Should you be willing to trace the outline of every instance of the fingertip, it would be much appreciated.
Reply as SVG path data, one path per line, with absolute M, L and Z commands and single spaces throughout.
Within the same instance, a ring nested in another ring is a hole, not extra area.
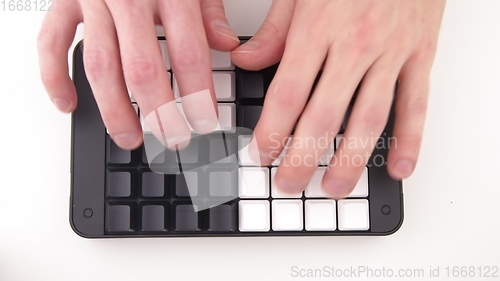
M 353 190 L 354 186 L 343 181 L 333 178 L 331 179 L 324 179 L 322 183 L 322 187 L 324 191 L 334 199 L 342 199 L 347 197 Z
M 400 159 L 396 159 L 392 160 L 392 159 L 389 161 L 388 170 L 389 175 L 396 180 L 402 180 L 407 178 L 411 176 L 413 173 L 415 169 L 415 162 L 417 162 L 409 159 L 401 158 Z
M 65 98 L 53 98 L 52 101 L 58 110 L 64 113 L 69 113 L 73 112 L 76 108 L 76 101 L 74 102 L 69 99 Z
M 141 145 L 143 141 L 143 137 L 142 134 L 134 133 L 131 132 L 127 133 L 123 133 L 117 134 L 112 136 L 112 138 L 117 145 L 118 146 L 123 149 L 128 150 L 132 150 L 137 149 Z

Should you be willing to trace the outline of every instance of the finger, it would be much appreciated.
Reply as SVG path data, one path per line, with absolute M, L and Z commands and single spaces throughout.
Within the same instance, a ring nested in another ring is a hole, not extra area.
M 170 148 L 178 145 L 182 147 L 188 144 L 191 134 L 188 127 L 179 111 L 173 107 L 164 105 L 174 102 L 169 76 L 163 62 L 156 34 L 152 8 L 148 7 L 146 2 L 129 2 L 127 6 L 120 5 L 120 1 L 110 1 L 107 4 L 114 20 L 117 32 L 125 82 L 133 94 L 139 106 L 144 117 L 155 116 L 159 118 L 147 118 L 164 125 L 158 128 L 162 131 L 154 132 L 161 142 L 164 138 L 170 142 L 164 144 Z M 158 112 L 168 110 L 168 114 Z M 156 128 L 149 124 L 149 128 Z
M 428 55 L 423 56 L 415 56 L 406 62 L 400 73 L 400 79 L 396 97 L 395 120 L 393 136 L 388 157 L 388 171 L 391 176 L 396 179 L 401 179 L 409 177 L 413 172 L 415 168 L 420 150 L 427 108 L 429 89 L 429 77 L 433 59 Z
M 318 84 L 299 121 L 289 150 L 278 168 L 276 176 L 276 183 L 278 187 L 287 192 L 294 193 L 300 192 L 305 188 L 317 167 L 318 162 L 328 147 L 333 141 L 339 129 L 348 105 L 357 86 L 373 60 L 369 55 L 362 57 L 352 52 L 340 49 L 338 52 L 330 51 L 325 67 Z
M 201 0 L 201 8 L 203 21 L 209 44 L 212 48 L 223 51 L 230 51 L 237 47 L 240 43 L 240 41 L 236 34 L 231 28 L 225 14 L 224 6 L 222 0 Z
M 401 60 L 394 60 L 388 56 L 383 56 L 374 63 L 364 77 L 351 114 L 349 118 L 347 127 L 342 140 L 322 181 L 324 190 L 334 198 L 342 198 L 346 197 L 351 193 L 364 170 L 367 163 L 387 122 L 394 94 L 394 89 L 398 74 L 402 64 Z
M 204 134 L 212 132 L 218 125 L 216 102 L 212 77 L 211 62 L 211 57 L 201 15 L 200 4 L 198 0 L 186 0 L 182 1 L 172 0 L 160 2 L 160 14 L 166 34 L 167 41 L 172 67 L 177 84 L 178 83 L 181 96 L 183 97 L 182 107 L 190 124 L 197 133 Z M 204 97 L 209 97 L 201 100 L 196 98 L 183 98 L 191 94 L 201 95 Z
M 268 14 L 262 25 L 255 35 L 246 43 L 235 49 L 232 53 L 232 59 L 236 65 L 242 68 L 250 70 L 259 70 L 278 63 L 281 59 L 284 52 L 285 44 L 287 36 L 293 16 L 295 7 L 295 0 L 274 0 Z
M 71 112 L 76 108 L 77 102 L 76 91 L 69 75 L 68 62 L 68 51 L 73 41 L 77 26 L 81 21 L 81 13 L 77 1 L 56 1 L 53 11 L 47 13 L 38 36 L 37 44 L 40 70 L 42 81 L 49 96 L 57 108 L 63 112 Z
M 111 136 L 118 146 L 124 149 L 135 149 L 142 143 L 142 133 L 136 112 L 133 108 L 129 97 L 127 91 L 123 75 L 114 23 L 105 3 L 101 1 L 84 1 L 82 3 L 85 25 L 84 35 L 85 39 L 84 58 L 85 71 L 101 113 L 102 118 Z
M 302 35 L 308 24 L 302 24 L 301 19 L 298 19 L 291 28 L 285 52 L 282 61 L 268 90 L 260 119 L 254 131 L 254 140 L 256 141 L 259 151 L 250 150 L 250 154 L 254 156 L 260 157 L 259 163 L 266 165 L 270 164 L 280 153 L 287 141 L 294 127 L 306 104 L 315 80 L 327 54 L 327 42 L 320 39 L 312 39 L 308 40 L 308 44 L 303 44 L 304 40 Z M 295 67 L 298 65 L 302 67 Z

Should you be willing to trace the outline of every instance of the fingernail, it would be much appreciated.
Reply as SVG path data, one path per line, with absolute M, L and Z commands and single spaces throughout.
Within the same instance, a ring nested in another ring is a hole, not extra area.
M 415 166 L 413 163 L 413 162 L 406 160 L 402 159 L 404 160 L 399 160 L 397 161 L 395 166 L 398 173 L 404 177 L 407 177 L 411 175 L 415 167 Z
M 193 128 L 197 133 L 202 134 L 208 134 L 214 131 L 216 128 L 218 124 L 218 122 L 215 122 L 211 120 L 205 119 L 201 120 L 194 121 Z
M 56 98 L 52 100 L 55 105 L 58 109 L 59 110 L 66 113 L 69 112 L 71 105 L 71 103 L 66 99 L 58 98 Z
M 123 134 L 119 134 L 114 136 L 113 139 L 116 143 L 119 146 L 126 149 L 130 149 L 135 147 L 139 141 L 139 135 L 134 133 L 127 133 Z
M 287 193 L 294 194 L 302 192 L 303 186 L 296 181 L 290 181 L 286 179 L 277 178 L 275 181 L 275 185 L 276 184 L 278 189 L 282 190 L 282 191 Z
M 260 44 L 258 41 L 254 40 L 251 40 L 240 46 L 233 51 L 233 53 L 251 53 L 259 49 L 260 48 Z
M 325 191 L 335 199 L 341 199 L 347 197 L 352 191 L 351 187 L 347 184 L 344 182 L 339 181 L 334 179 L 325 182 L 323 187 Z
M 181 150 L 185 148 L 189 145 L 191 137 L 191 135 L 187 136 L 175 136 L 167 137 L 166 140 L 166 145 L 169 149 L 173 150 L 177 149 Z
M 229 25 L 229 23 L 225 21 L 214 21 L 212 24 L 213 27 L 216 32 L 223 36 L 233 40 L 239 43 L 241 42 Z

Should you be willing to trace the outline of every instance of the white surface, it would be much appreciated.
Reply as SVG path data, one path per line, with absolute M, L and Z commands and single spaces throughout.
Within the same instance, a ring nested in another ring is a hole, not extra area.
M 275 175 L 277 171 L 277 168 L 272 168 L 271 171 L 271 196 L 274 198 L 301 198 L 302 196 L 302 192 L 298 193 L 290 193 L 282 191 L 282 189 L 278 188 L 278 187 L 275 182 Z
M 303 205 L 301 200 L 272 200 L 272 229 L 275 231 L 299 231 L 303 229 Z
M 235 72 L 223 71 L 225 72 L 213 72 L 213 78 L 214 88 L 216 95 L 217 101 L 235 101 L 235 87 L 236 89 L 235 80 Z
M 500 185 L 497 177 L 500 172 L 500 137 L 498 121 L 500 117 L 500 35 L 500 0 L 450 0 L 445 14 L 439 50 L 433 72 L 429 111 L 420 161 L 415 174 L 405 182 L 405 221 L 399 232 L 387 237 L 319 237 L 163 239 L 89 240 L 78 237 L 69 227 L 69 210 L 70 117 L 56 112 L 46 95 L 39 79 L 35 41 L 43 13 L 0 12 L 0 91 L 3 104 L 0 114 L 2 138 L 0 201 L 0 281 L 60 280 L 193 280 L 197 278 L 227 280 L 292 280 L 291 267 L 320 268 L 327 265 L 342 268 L 363 265 L 379 268 L 424 268 L 441 266 L 441 278 L 445 275 L 444 267 L 448 265 L 500 265 L 500 246 L 498 242 L 500 205 Z M 269 0 L 236 1 L 228 0 L 226 6 L 231 22 L 240 34 L 251 34 L 263 20 L 264 12 L 256 13 L 260 6 L 269 6 Z
M 239 230 L 243 232 L 248 231 L 269 231 L 270 227 L 270 207 L 269 201 L 265 200 L 240 200 L 238 210 L 239 214 Z
M 233 70 L 235 67 L 232 62 L 231 59 L 231 54 L 228 52 L 223 52 L 211 49 L 210 51 L 212 60 L 212 69 L 215 70 Z
M 239 194 L 238 194 L 240 198 L 265 198 L 269 197 L 269 171 L 267 168 L 253 167 L 243 167 L 239 169 L 238 186 Z
M 336 200 L 323 200 L 305 200 L 305 229 L 311 231 L 332 231 L 336 229 Z
M 309 198 L 328 197 L 327 195 L 323 190 L 321 186 L 322 179 L 327 169 L 327 167 L 318 167 L 314 172 L 313 176 L 305 190 L 305 196 Z
M 338 200 L 338 224 L 339 230 L 344 231 L 367 230 L 369 229 L 369 204 L 368 200 L 364 199 L 356 199 L 352 200 Z
M 356 185 L 354 189 L 349 195 L 348 197 L 367 197 L 368 195 L 368 168 L 365 168 Z
M 162 57 L 164 61 L 166 69 L 169 70 L 171 69 L 171 67 L 169 55 L 167 46 L 165 40 L 159 40 L 159 45 Z

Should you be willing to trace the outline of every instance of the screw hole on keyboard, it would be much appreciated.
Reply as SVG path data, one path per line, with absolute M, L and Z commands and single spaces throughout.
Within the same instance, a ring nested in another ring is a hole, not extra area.
M 83 212 L 84 217 L 87 218 L 91 218 L 93 214 L 93 210 L 90 208 L 86 208 Z
M 381 209 L 382 214 L 387 215 L 389 215 L 391 213 L 391 209 L 389 205 L 383 205 Z

